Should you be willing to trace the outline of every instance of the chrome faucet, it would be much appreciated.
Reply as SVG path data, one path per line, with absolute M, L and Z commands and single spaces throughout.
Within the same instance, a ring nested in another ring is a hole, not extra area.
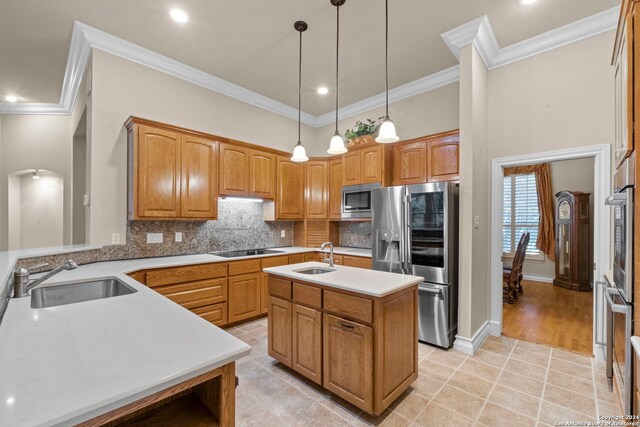
M 52 270 L 40 278 L 38 279 L 30 280 L 29 275 L 33 270 L 47 266 L 49 263 L 38 265 L 29 269 L 25 268 L 17 268 L 14 272 L 14 289 L 13 298 L 19 298 L 29 296 L 29 291 L 54 275 L 64 270 L 71 270 L 77 268 L 77 263 L 73 260 L 70 259 L 65 261 L 62 265 Z
M 323 252 L 328 245 L 330 249 L 329 255 L 330 254 L 328 258 L 327 259 L 326 255 L 323 261 L 329 263 L 329 267 L 334 267 L 333 242 L 326 242 L 322 244 L 320 248 Z

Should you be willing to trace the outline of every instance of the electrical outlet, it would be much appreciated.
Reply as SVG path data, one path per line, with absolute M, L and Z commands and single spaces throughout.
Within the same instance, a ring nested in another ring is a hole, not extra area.
M 161 233 L 147 233 L 147 243 L 150 244 L 156 244 L 163 243 L 163 234 Z
M 120 244 L 120 233 L 112 233 L 112 237 L 111 242 L 113 245 L 117 245 Z
M 182 242 L 183 238 L 183 236 L 182 232 L 176 232 L 175 235 L 175 242 L 178 243 Z
M 480 227 L 480 218 L 477 214 L 475 217 L 474 215 L 474 227 L 475 229 L 479 229 Z
M 285 238 L 286 236 L 286 232 L 285 230 L 281 230 L 280 233 L 281 238 Z

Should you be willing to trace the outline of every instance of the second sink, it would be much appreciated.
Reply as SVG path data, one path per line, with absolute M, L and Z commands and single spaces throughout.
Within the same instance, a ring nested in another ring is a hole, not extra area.
M 45 308 L 113 297 L 135 293 L 138 291 L 116 278 L 106 278 L 95 280 L 70 283 L 62 285 L 44 287 L 36 288 L 31 291 L 31 308 Z
M 307 268 L 298 270 L 294 270 L 294 272 L 303 274 L 314 275 L 322 274 L 336 271 L 335 269 L 318 267 L 310 267 L 312 268 Z

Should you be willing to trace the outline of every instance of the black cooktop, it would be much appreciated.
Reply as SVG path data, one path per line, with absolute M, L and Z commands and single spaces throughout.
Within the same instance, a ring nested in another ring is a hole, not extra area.
M 267 249 L 252 249 L 250 250 L 227 251 L 223 252 L 210 252 L 210 254 L 214 255 L 228 258 L 260 255 L 271 254 L 284 253 L 284 251 L 275 250 Z

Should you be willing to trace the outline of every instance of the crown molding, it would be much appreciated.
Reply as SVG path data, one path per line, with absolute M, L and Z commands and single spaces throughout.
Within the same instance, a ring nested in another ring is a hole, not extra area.
M 458 60 L 460 59 L 460 49 L 473 43 L 489 70 L 493 69 L 533 56 L 615 29 L 617 25 L 620 9 L 619 5 L 596 14 L 503 48 L 500 48 L 487 16 L 485 15 L 442 34 L 441 37 Z
M 0 114 L 33 114 L 66 115 L 71 114 L 85 71 L 89 64 L 92 49 L 98 49 L 184 80 L 213 91 L 264 109 L 296 121 L 299 113 L 295 108 L 207 73 L 77 21 L 74 24 L 61 97 L 59 103 L 0 103 Z M 488 68 L 493 69 L 611 30 L 616 28 L 620 7 L 615 7 L 504 48 L 499 46 L 487 16 L 483 16 L 444 33 L 440 35 L 455 57 L 459 59 L 460 49 L 473 43 Z M 388 100 L 392 103 L 459 81 L 459 67 L 457 65 L 390 90 Z M 343 107 L 339 110 L 340 118 L 350 117 L 384 105 L 385 97 L 384 92 Z M 330 124 L 335 118 L 335 110 L 316 117 L 303 111 L 301 119 L 304 124 L 317 128 Z

